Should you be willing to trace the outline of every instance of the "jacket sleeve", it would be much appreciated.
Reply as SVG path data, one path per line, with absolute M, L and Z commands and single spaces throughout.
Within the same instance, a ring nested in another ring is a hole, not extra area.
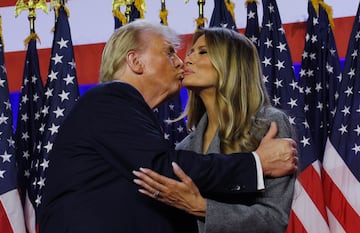
M 292 201 L 295 178 L 295 176 L 287 176 L 279 178 L 265 178 L 265 190 L 261 193 L 250 194 L 245 196 L 237 203 L 226 203 L 209 199 L 207 201 L 207 208 L 205 220 L 205 224 L 203 227 L 205 233 L 219 233 L 242 232 L 251 233 L 249 232 L 276 233 L 285 232 L 288 222 Z M 295 137 L 294 132 L 290 124 L 286 115 L 281 112 L 277 112 L 268 116 L 271 120 L 275 120 L 278 124 L 279 128 L 279 132 L 278 136 L 283 137 Z
M 256 191 L 256 166 L 255 159 L 248 153 L 243 153 L 233 156 L 218 154 L 213 154 L 209 156 L 201 156 L 195 152 L 187 151 L 176 151 L 168 145 L 164 138 L 157 120 L 152 111 L 141 98 L 128 98 L 125 96 L 114 97 L 118 93 L 110 93 L 107 95 L 97 96 L 95 100 L 89 101 L 92 105 L 93 112 L 85 119 L 83 119 L 90 128 L 88 130 L 90 135 L 94 135 L 91 140 L 91 144 L 97 148 L 97 154 L 99 154 L 120 174 L 125 178 L 132 182 L 135 177 L 132 173 L 133 170 L 137 170 L 141 167 L 148 167 L 168 177 L 175 178 L 172 169 L 171 162 L 176 161 L 193 180 L 199 188 L 202 193 L 215 194 L 234 194 L 244 192 Z

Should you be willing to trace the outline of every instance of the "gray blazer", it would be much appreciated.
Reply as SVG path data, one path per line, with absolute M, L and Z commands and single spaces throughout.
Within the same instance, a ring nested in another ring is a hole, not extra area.
M 199 232 L 206 233 L 248 233 L 252 232 L 261 233 L 278 233 L 285 232 L 288 222 L 291 206 L 295 179 L 295 175 L 278 178 L 264 178 L 265 190 L 257 193 L 252 193 L 245 195 L 241 199 L 231 203 L 227 203 L 223 200 L 219 200 L 207 199 L 207 208 L 205 221 L 198 221 Z M 281 111 L 274 108 L 270 107 L 260 113 L 258 116 L 272 121 L 276 121 L 278 126 L 278 137 L 290 137 L 295 139 L 295 132 L 290 123 L 286 114 Z M 206 113 L 202 118 L 197 126 L 195 131 L 189 134 L 182 142 L 177 145 L 176 149 L 192 150 L 201 153 L 203 134 L 206 128 L 207 122 Z M 217 133 L 208 149 L 207 153 L 217 153 L 220 149 L 220 141 Z M 265 132 L 258 132 L 255 137 L 263 138 Z

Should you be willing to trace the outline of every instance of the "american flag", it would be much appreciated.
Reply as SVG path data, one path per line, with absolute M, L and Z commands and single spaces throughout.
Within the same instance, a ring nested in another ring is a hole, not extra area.
M 234 10 L 235 4 L 229 0 L 223 0 L 219 1 L 214 1 L 214 8 L 211 17 L 209 25 L 209 27 L 223 27 L 235 30 L 237 30 L 237 27 L 235 21 Z
M 58 14 L 56 20 L 51 58 L 48 76 L 44 92 L 44 104 L 41 113 L 41 124 L 39 130 L 42 136 L 37 145 L 37 149 L 36 157 L 33 163 L 32 187 L 36 192 L 35 204 L 37 208 L 37 216 L 41 211 L 43 189 L 46 184 L 46 170 L 51 162 L 51 158 L 49 158 L 49 153 L 52 149 L 56 136 L 63 121 L 66 117 L 75 103 L 79 96 L 78 84 L 76 74 L 76 66 L 74 58 L 74 54 L 67 13 L 64 5 L 60 5 L 57 12 Z
M 38 130 L 40 125 L 40 113 L 42 105 L 43 91 L 43 85 L 40 73 L 38 53 L 36 45 L 37 41 L 37 35 L 33 31 L 32 36 L 27 46 L 27 50 L 24 67 L 20 101 L 19 102 L 17 122 L 16 133 L 16 156 L 19 169 L 18 176 L 22 202 L 24 207 L 25 219 L 28 231 L 31 233 L 35 233 L 35 212 L 36 207 L 35 203 L 36 195 L 35 191 L 32 187 L 31 180 L 31 165 L 35 157 L 34 153 L 36 146 L 36 142 L 39 138 Z
M 245 32 L 245 36 L 251 40 L 256 46 L 257 47 L 259 46 L 260 30 L 259 25 L 259 21 L 257 8 L 258 0 L 247 0 L 245 4 L 246 4 L 247 12 L 246 25 Z
M 300 159 L 300 172 L 296 180 L 292 207 L 290 215 L 289 224 L 286 232 L 290 233 L 301 232 L 319 232 L 324 233 L 329 232 L 327 223 L 326 212 L 323 199 L 321 176 L 321 165 L 313 146 L 313 141 L 305 115 L 304 108 L 304 89 L 300 87 L 297 82 L 287 41 L 285 35 L 277 5 L 275 0 L 263 0 L 263 11 L 262 30 L 260 36 L 259 52 L 264 74 L 264 80 L 271 100 L 274 106 L 283 110 L 289 115 L 289 120 L 296 130 L 298 139 L 297 140 Z
M 306 115 L 316 146 L 316 152 L 322 162 L 322 156 L 324 152 L 326 139 L 331 125 L 331 119 L 335 111 L 335 104 L 338 94 L 336 90 L 342 76 L 340 62 L 334 37 L 328 15 L 324 7 L 330 11 L 331 8 L 323 3 L 319 5 L 318 1 L 308 1 L 309 17 L 307 27 L 305 47 L 302 56 L 299 85 L 304 88 L 305 94 L 305 102 L 306 106 L 305 111 Z
M 340 85 L 339 96 L 336 113 L 333 120 L 333 126 L 326 144 L 323 165 L 323 185 L 325 192 L 325 197 L 326 205 L 328 210 L 329 222 L 331 232 L 343 232 L 352 233 L 359 232 L 360 226 L 360 127 L 360 60 L 359 56 L 360 46 L 360 4 L 359 4 L 348 46 L 347 54 L 343 72 L 343 79 Z
M 24 233 L 26 232 L 21 202 L 18 190 L 17 179 L 17 171 L 15 155 L 15 142 L 13 132 L 13 126 L 11 105 L 9 99 L 9 93 L 6 69 L 5 66 L 3 41 L 2 37 L 1 26 L 0 24 L 0 233 Z M 0 22 L 1 24 L 1 17 Z
M 166 120 L 171 120 L 177 118 L 181 114 L 182 110 L 182 105 L 181 96 L 179 93 L 178 95 L 167 101 L 154 110 L 155 114 L 157 115 L 164 134 L 164 137 L 167 141 L 171 147 L 175 147 L 177 143 L 179 143 L 182 139 L 186 137 L 188 133 L 184 119 L 174 122 L 169 122 Z

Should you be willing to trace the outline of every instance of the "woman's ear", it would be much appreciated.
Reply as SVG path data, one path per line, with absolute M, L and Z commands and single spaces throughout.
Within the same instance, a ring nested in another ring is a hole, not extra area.
M 136 51 L 132 50 L 127 53 L 126 61 L 130 69 L 135 73 L 139 74 L 143 73 L 143 67 L 144 67 L 142 62 L 141 62 L 139 54 Z

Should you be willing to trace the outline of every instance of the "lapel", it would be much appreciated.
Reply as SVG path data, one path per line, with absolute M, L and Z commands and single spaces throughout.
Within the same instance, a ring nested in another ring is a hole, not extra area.
M 184 145 L 184 149 L 194 151 L 198 153 L 202 153 L 203 135 L 207 126 L 207 114 L 204 114 L 200 120 L 195 130 L 190 134 L 188 139 Z M 220 151 L 220 141 L 218 135 L 218 131 L 217 131 L 210 145 L 206 154 L 211 153 L 219 153 Z

